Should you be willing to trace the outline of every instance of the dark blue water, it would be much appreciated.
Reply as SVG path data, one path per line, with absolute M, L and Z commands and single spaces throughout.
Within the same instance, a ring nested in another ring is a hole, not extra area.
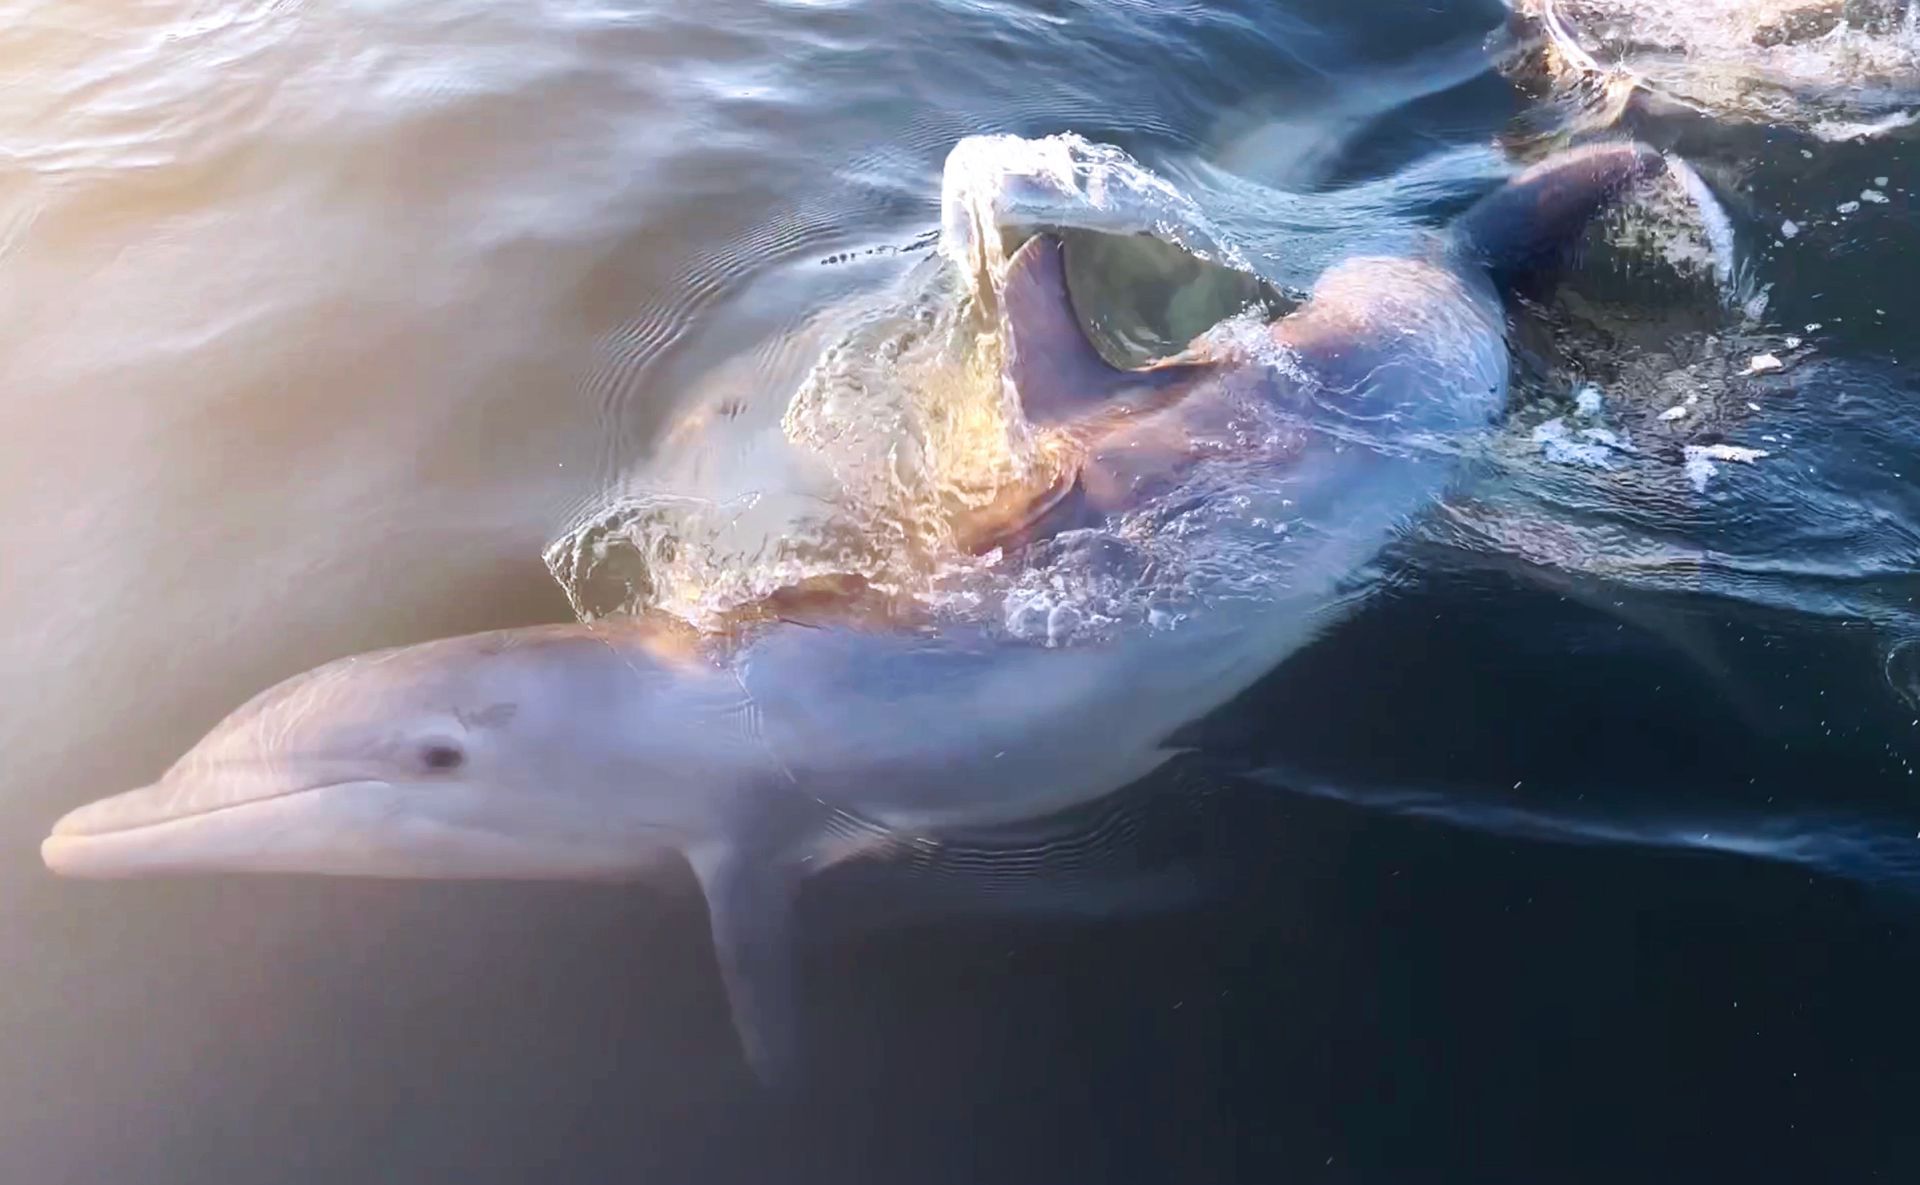
M 1672 107 L 1630 106 L 1619 126 L 1692 162 L 1730 219 L 1741 269 L 1730 289 L 1637 247 L 1602 244 L 1518 317 L 1511 421 L 1455 494 L 1387 549 L 1365 608 L 1182 738 L 1192 749 L 1143 785 L 1130 851 L 1145 866 L 1198 872 L 1206 892 L 1098 915 L 957 909 L 862 927 L 863 882 L 823 883 L 808 901 L 807 1012 L 821 1058 L 799 1098 L 762 1093 L 738 1062 L 697 896 L 624 888 L 217 880 L 129 885 L 53 883 L 33 847 L 60 810 L 147 779 L 258 686 L 342 652 L 567 614 L 540 554 L 579 517 L 650 477 L 752 457 L 745 435 L 675 452 L 675 416 L 720 393 L 777 420 L 847 300 L 877 301 L 930 258 L 945 155 L 962 135 L 1079 133 L 1169 178 L 1276 291 L 1298 290 L 1329 260 L 1433 223 L 1592 112 L 1500 61 L 1500 3 L 723 3 L 315 8 L 19 6 L 0 45 L 24 81 L 0 110 L 0 142 L 21 168 L 0 249 L 10 310 L 0 408 L 5 868 L 0 870 L 0 1178 L 10 1182 L 1475 1182 L 1906 1181 L 1919 1174 L 1920 626 L 1920 373 L 1912 133 L 1854 140 Z M 1138 307 L 1139 262 L 1107 273 L 1105 331 L 1122 347 L 1178 338 Z M 1635 446 L 1600 465 L 1553 454 L 1540 426 L 1623 432 Z M 1764 448 L 1697 481 L 1688 447 Z M 1603 421 L 1577 410 L 1584 384 L 1604 393 Z

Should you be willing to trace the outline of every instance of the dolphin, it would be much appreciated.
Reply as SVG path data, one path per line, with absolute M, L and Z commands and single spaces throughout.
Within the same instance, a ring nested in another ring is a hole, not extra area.
M 1065 815 L 1140 779 L 1172 756 L 1175 732 L 1238 695 L 1345 611 L 1344 587 L 1402 523 L 1445 489 L 1449 467 L 1311 433 L 1284 442 L 1231 440 L 1236 406 L 1277 399 L 1314 423 L 1365 423 L 1374 438 L 1471 432 L 1499 415 L 1509 375 L 1501 288 L 1555 260 L 1622 191 L 1662 167 L 1658 152 L 1620 142 L 1571 151 L 1517 175 L 1460 216 L 1417 257 L 1349 259 L 1323 276 L 1304 304 L 1251 344 L 1203 345 L 1159 366 L 1122 371 L 1098 356 L 1076 323 L 1056 239 L 1037 235 L 1015 255 L 1002 296 L 1008 377 L 1033 419 L 1071 434 L 1082 450 L 1071 488 L 1014 526 L 1032 536 L 1050 513 L 1081 523 L 1161 492 L 1181 473 L 1233 447 L 1288 467 L 1290 495 L 1317 528 L 1297 541 L 1291 578 L 1269 596 L 1226 600 L 1176 627 L 1047 649 L 962 623 L 922 630 L 776 621 L 721 643 L 639 619 L 550 625 L 449 638 L 340 659 L 275 685 L 238 708 L 151 785 L 80 807 L 57 821 L 41 853 L 56 874 L 99 879 L 217 871 L 415 878 L 641 880 L 690 868 L 706 898 L 715 953 L 746 1060 L 766 1081 L 785 1079 L 798 1065 L 791 915 L 801 882 L 822 868 L 896 844 L 992 837 Z

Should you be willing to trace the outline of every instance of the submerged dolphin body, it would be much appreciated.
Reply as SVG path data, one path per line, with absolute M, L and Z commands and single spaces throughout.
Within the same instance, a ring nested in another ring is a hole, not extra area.
M 60 820 L 42 847 L 46 865 L 62 874 L 97 878 L 222 871 L 444 878 L 630 879 L 685 863 L 708 900 L 714 944 L 746 1055 L 765 1078 L 782 1074 L 795 1054 L 789 916 L 800 880 L 853 852 L 906 837 L 973 837 L 1042 819 L 1107 795 L 1166 761 L 1171 734 L 1244 690 L 1338 613 L 1342 583 L 1447 482 L 1447 465 L 1297 440 L 1279 449 L 1295 500 L 1319 527 L 1297 542 L 1295 576 L 1269 597 L 1230 601 L 1170 631 L 1142 631 L 1110 642 L 1041 649 L 955 628 L 933 635 L 777 624 L 724 654 L 689 646 L 641 622 L 558 625 L 459 637 L 339 660 L 276 685 L 233 713 L 152 785 L 79 808 Z M 1660 168 L 1659 155 L 1634 145 L 1612 145 L 1565 154 L 1518 176 L 1469 211 L 1419 259 L 1354 259 L 1329 271 L 1304 307 L 1271 327 L 1285 365 L 1257 348 L 1214 349 L 1141 373 L 1103 363 L 1075 327 L 1054 240 L 1038 238 L 1017 257 L 1005 293 L 1010 375 L 1036 419 L 1061 423 L 1084 442 L 1076 513 L 1099 514 L 1160 489 L 1161 479 L 1220 450 L 1237 400 L 1298 400 L 1306 416 L 1351 417 L 1377 435 L 1452 433 L 1486 425 L 1501 407 L 1508 375 L 1498 282 L 1549 261 L 1630 183 Z

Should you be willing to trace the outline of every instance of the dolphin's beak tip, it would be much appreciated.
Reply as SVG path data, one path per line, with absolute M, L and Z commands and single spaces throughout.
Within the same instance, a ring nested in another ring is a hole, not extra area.
M 74 837 L 68 834 L 62 834 L 57 823 L 54 832 L 42 841 L 40 848 L 42 862 L 49 871 L 58 876 L 77 876 L 77 868 L 73 857 Z
M 84 818 L 87 807 L 81 807 L 69 811 L 58 818 L 52 826 L 47 843 L 59 838 L 81 834 L 85 831 Z
M 84 849 L 88 846 L 87 807 L 81 807 L 67 813 L 57 820 L 40 846 L 41 859 L 46 868 L 56 875 L 70 877 L 85 875 Z
M 148 787 L 88 803 L 70 810 L 56 820 L 40 847 L 41 861 L 53 874 L 70 877 L 98 877 L 112 875 L 112 871 L 100 862 L 101 838 L 121 829 L 127 821 L 129 800 L 141 801 Z
M 117 795 L 112 797 L 98 800 L 69 810 L 54 822 L 49 833 L 49 843 L 54 839 L 81 837 L 114 829 L 106 816 L 118 813 L 115 808 L 127 795 Z

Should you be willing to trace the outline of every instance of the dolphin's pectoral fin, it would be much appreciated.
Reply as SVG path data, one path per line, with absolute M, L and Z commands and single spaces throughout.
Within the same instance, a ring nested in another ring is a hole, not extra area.
M 731 833 L 688 849 L 686 855 L 707 900 L 714 949 L 741 1049 L 755 1074 L 765 1085 L 780 1086 L 791 1080 L 801 1063 L 802 1029 L 798 1008 L 797 947 L 793 925 L 795 905 L 803 880 L 837 864 L 900 851 L 912 845 L 879 824 L 825 804 L 809 795 L 753 795 L 739 804 Z
M 1057 424 L 1082 417 L 1091 410 L 1109 407 L 1118 396 L 1139 399 L 1147 408 L 1167 402 L 1172 389 L 1189 381 L 1203 366 L 1196 364 L 1163 364 L 1136 370 L 1117 369 L 1102 357 L 1083 333 L 1067 284 L 1063 243 L 1056 236 L 1042 233 L 1030 238 L 1011 259 L 1001 295 L 1002 329 L 1007 374 L 1019 397 L 1025 416 L 1035 425 Z
M 768 1086 L 788 1080 L 798 1063 L 798 1034 L 794 944 L 791 923 L 799 875 L 793 865 L 764 850 L 717 843 L 688 852 L 689 861 L 706 897 L 716 958 L 724 983 L 734 1025 L 744 1056 L 757 1077 Z

